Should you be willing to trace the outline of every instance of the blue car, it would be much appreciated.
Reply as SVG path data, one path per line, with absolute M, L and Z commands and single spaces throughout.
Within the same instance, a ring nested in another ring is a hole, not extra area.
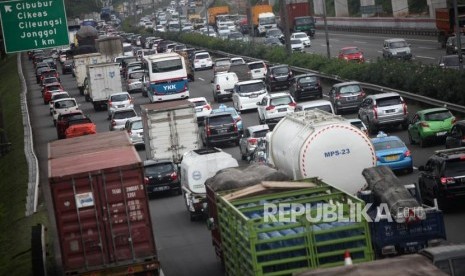
M 393 170 L 407 170 L 410 174 L 413 170 L 413 161 L 410 150 L 406 146 L 404 142 L 397 136 L 389 136 L 381 131 L 376 137 L 371 139 L 375 149 L 377 160 L 377 166 L 387 166 Z
M 237 112 L 234 107 L 227 106 L 223 104 L 221 104 L 217 109 L 213 109 L 211 113 L 212 114 L 218 113 L 222 113 L 226 112 L 231 114 L 237 125 L 238 131 L 241 135 L 243 132 L 243 125 L 240 113 Z

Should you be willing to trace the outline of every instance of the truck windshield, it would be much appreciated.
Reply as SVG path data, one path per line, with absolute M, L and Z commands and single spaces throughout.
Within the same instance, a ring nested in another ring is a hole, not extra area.
M 152 65 L 152 73 L 160 73 L 173 71 L 182 69 L 183 67 L 182 62 L 180 58 L 175 58 L 175 59 L 153 62 Z
M 296 18 L 295 20 L 295 24 L 298 25 L 305 25 L 314 24 L 313 18 L 311 17 L 306 17 L 304 18 Z
M 262 24 L 276 24 L 276 19 L 273 15 L 273 17 L 269 17 L 259 18 L 259 23 Z

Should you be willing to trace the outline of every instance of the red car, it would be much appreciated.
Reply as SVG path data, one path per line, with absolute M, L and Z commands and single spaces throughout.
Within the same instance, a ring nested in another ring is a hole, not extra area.
M 62 85 L 58 82 L 53 82 L 55 83 L 51 83 L 47 84 L 43 87 L 42 94 L 44 102 L 44 104 L 48 104 L 51 99 L 52 93 L 52 91 L 58 91 L 56 90 L 63 91 L 64 91 L 64 89 Z
M 339 52 L 338 58 L 342 60 L 358 62 L 358 63 L 362 63 L 365 62 L 364 56 L 362 51 L 357 47 L 352 47 L 346 47 L 342 48 Z
M 85 115 L 80 111 L 64 114 L 59 115 L 56 123 L 56 127 L 58 139 L 70 138 L 75 137 L 92 134 L 96 134 L 96 125 Z

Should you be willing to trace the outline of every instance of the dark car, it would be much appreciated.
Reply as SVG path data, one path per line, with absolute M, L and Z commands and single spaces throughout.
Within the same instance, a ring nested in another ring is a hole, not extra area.
M 458 49 L 456 39 L 457 41 L 456 36 L 452 36 L 448 38 L 445 46 L 447 55 L 453 54 L 457 54 L 458 53 Z M 461 40 L 461 49 L 462 53 L 465 53 L 465 36 L 462 35 L 460 36 Z
M 329 99 L 333 106 L 336 114 L 338 114 L 343 110 L 358 110 L 358 108 L 365 96 L 365 93 L 359 82 L 344 82 L 333 85 L 329 93 Z
M 231 142 L 237 145 L 239 144 L 239 131 L 236 122 L 230 113 L 218 113 L 214 114 L 211 114 L 205 118 L 204 129 L 202 133 L 202 141 L 204 145 L 208 147 L 214 144 L 226 143 Z
M 166 51 L 167 47 L 167 45 L 172 43 L 173 42 L 166 40 L 162 40 L 164 41 L 160 41 L 157 46 L 157 52 L 160 53 L 164 53 Z
M 266 73 L 265 82 L 269 93 L 273 91 L 277 88 L 282 88 L 287 89 L 290 87 L 292 78 L 293 78 L 293 74 L 291 70 L 288 65 L 278 65 L 268 68 L 267 75 Z
M 239 24 L 239 30 L 243 35 L 248 34 L 249 34 L 249 25 L 245 24 L 241 24 L 240 26 Z
M 264 42 L 264 45 L 269 46 L 278 46 L 283 47 L 284 45 L 280 39 L 275 37 L 269 37 L 271 38 L 266 38 Z
M 39 67 L 35 70 L 36 72 L 36 74 L 35 75 L 37 84 L 39 84 L 41 80 L 41 78 L 40 77 L 43 71 L 50 70 L 51 68 L 48 65 Z
M 427 161 L 425 166 L 420 166 L 419 169 L 420 172 L 418 178 L 419 188 L 421 193 L 422 201 L 432 204 L 436 198 L 441 209 L 447 208 L 449 203 L 461 201 L 465 198 L 465 148 L 456 148 L 436 151 Z
M 314 74 L 305 74 L 301 75 L 296 75 L 292 84 L 289 89 L 291 95 L 294 97 L 295 101 L 299 101 L 303 99 L 312 98 L 322 98 L 323 96 L 322 88 L 319 77 Z
M 74 64 L 73 60 L 66 60 L 62 65 L 62 73 L 63 75 L 68 73 L 72 73 L 73 72 L 73 68 Z
M 460 62 L 459 57 L 456 53 L 455 55 L 451 55 L 441 56 L 439 60 L 439 66 L 444 69 L 452 69 L 459 70 L 460 68 Z
M 448 148 L 465 147 L 465 120 L 460 120 L 462 121 L 457 121 L 453 126 L 446 138 L 446 143 L 445 141 L 446 148 Z
M 146 187 L 147 192 L 149 196 L 154 194 L 158 192 L 169 191 L 175 191 L 179 196 L 182 192 L 178 169 L 177 165 L 170 160 L 144 160 L 144 180 Z
M 46 62 L 49 66 L 49 67 L 53 69 L 57 69 L 57 67 L 56 62 L 54 58 L 50 56 L 49 56 L 42 58 L 42 62 Z

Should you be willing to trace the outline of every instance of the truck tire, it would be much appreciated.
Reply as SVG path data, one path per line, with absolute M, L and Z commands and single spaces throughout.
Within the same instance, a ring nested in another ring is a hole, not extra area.
M 99 111 L 100 110 L 100 106 L 96 103 L 93 103 L 93 107 L 95 111 Z
M 89 96 L 87 95 L 85 95 L 85 100 L 86 102 L 90 102 L 91 100 Z
M 82 87 L 78 87 L 79 91 L 80 96 L 81 95 L 84 95 L 84 88 Z
M 33 276 L 42 276 L 46 275 L 45 266 L 46 259 L 45 258 L 46 254 L 45 253 L 46 247 L 45 249 L 44 232 L 43 234 L 44 229 L 41 224 L 36 224 L 38 225 L 32 226 L 31 233 L 31 257 Z

